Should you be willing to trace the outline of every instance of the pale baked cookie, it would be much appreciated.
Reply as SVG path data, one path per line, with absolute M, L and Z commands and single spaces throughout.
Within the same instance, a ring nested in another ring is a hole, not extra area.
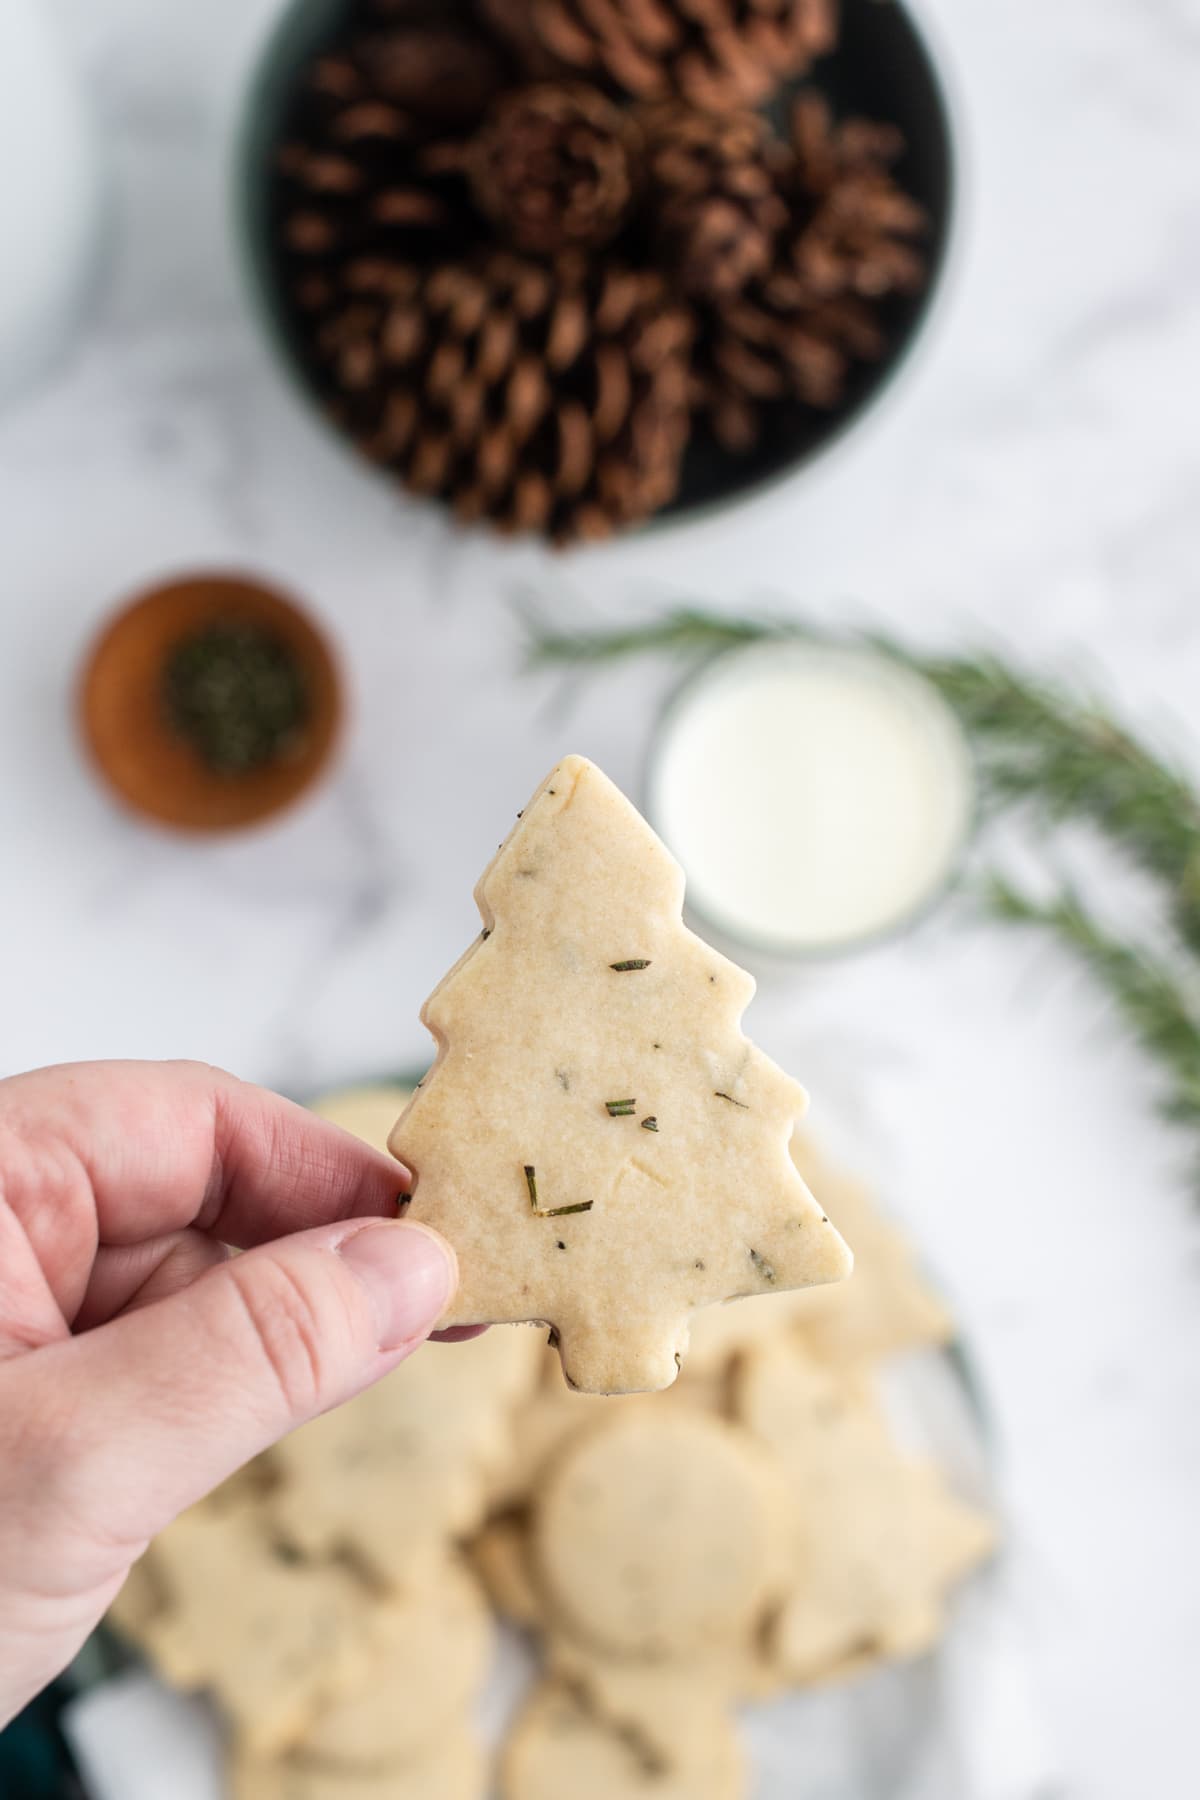
M 321 1764 L 297 1754 L 273 1762 L 234 1754 L 228 1769 L 230 1800 L 483 1800 L 488 1788 L 486 1758 L 470 1726 L 462 1720 L 447 1731 L 438 1745 L 417 1758 L 372 1771 Z
M 502 1800 L 660 1800 L 741 1800 L 747 1789 L 745 1760 L 732 1721 L 721 1716 L 716 1719 L 719 1741 L 714 1752 L 705 1733 L 704 1748 L 672 1766 L 636 1728 L 613 1727 L 591 1708 L 582 1692 L 560 1681 L 548 1680 L 535 1690 L 512 1728 L 501 1762 Z
M 852 1277 L 836 1289 L 809 1290 L 793 1321 L 807 1346 L 822 1359 L 841 1363 L 885 1357 L 907 1351 L 946 1344 L 954 1337 L 955 1327 L 951 1313 L 921 1271 L 913 1248 L 901 1229 L 883 1214 L 867 1186 L 831 1163 L 806 1132 L 797 1134 L 792 1147 L 797 1166 L 839 1231 L 854 1248 L 855 1264 Z
M 488 1520 L 469 1546 L 471 1560 L 496 1612 L 511 1623 L 530 1630 L 541 1627 L 545 1608 L 532 1576 L 528 1521 L 523 1516 L 507 1514 Z
M 332 1091 L 311 1104 L 310 1110 L 338 1125 L 375 1149 L 386 1152 L 389 1136 L 398 1118 L 411 1098 L 411 1088 L 391 1083 L 380 1083 Z
M 559 1369 L 552 1387 L 539 1389 L 515 1415 L 511 1457 L 500 1472 L 492 1491 L 491 1510 L 503 1510 L 526 1504 L 537 1491 L 550 1463 L 586 1432 L 649 1403 L 646 1396 L 603 1397 L 566 1388 Z M 655 1397 L 653 1404 L 671 1405 L 676 1389 L 671 1389 L 671 1401 Z
M 194 1510 L 175 1521 L 155 1542 L 153 1566 L 166 1606 L 143 1626 L 140 1639 L 166 1680 L 186 1689 L 210 1689 L 230 1720 L 239 1743 L 250 1753 L 269 1755 L 286 1749 L 301 1736 L 310 1719 L 367 1673 L 369 1658 L 364 1595 L 347 1572 L 332 1566 L 306 1566 L 282 1558 L 253 1513 Z
M 779 1502 L 769 1466 L 750 1440 L 721 1421 L 679 1410 L 661 1418 L 647 1408 L 588 1433 L 549 1468 L 535 1507 L 533 1544 L 537 1579 L 552 1607 L 575 1636 L 615 1654 L 642 1657 L 679 1656 L 739 1638 L 767 1599 L 779 1574 Z
M 634 1734 L 665 1767 L 673 1770 L 720 1760 L 728 1741 L 738 1659 L 727 1649 L 700 1653 L 686 1659 L 652 1662 L 607 1657 L 558 1633 L 546 1645 L 546 1673 L 566 1683 L 579 1697 L 587 1710 L 610 1730 Z
M 500 1511 L 526 1505 L 537 1490 L 550 1463 L 585 1431 L 610 1422 L 646 1405 L 656 1409 L 654 1416 L 661 1419 L 667 1411 L 687 1410 L 720 1414 L 725 1411 L 727 1382 L 693 1374 L 690 1359 L 672 1388 L 654 1396 L 600 1396 L 570 1389 L 563 1383 L 557 1357 L 553 1357 L 555 1373 L 552 1385 L 541 1387 L 518 1412 L 514 1420 L 512 1455 L 498 1475 L 491 1491 L 491 1510 Z
M 804 1185 L 787 1153 L 793 1124 L 805 1106 L 804 1091 L 743 1037 L 739 1021 L 755 987 L 751 978 L 682 926 L 683 873 L 637 811 L 592 764 L 569 756 L 542 783 L 476 889 L 485 929 L 422 1009 L 438 1047 L 438 1060 L 392 1134 L 389 1146 L 416 1176 L 411 1215 L 439 1228 L 456 1247 L 463 1279 L 446 1324 L 542 1319 L 557 1330 L 566 1378 L 578 1388 L 605 1393 L 660 1389 L 674 1381 L 693 1310 L 732 1296 L 773 1292 L 843 1278 L 852 1264 L 847 1249 Z
M 134 1644 L 143 1645 L 147 1626 L 168 1609 L 168 1595 L 159 1563 L 156 1541 L 134 1565 L 106 1615 L 106 1622 Z M 274 1466 L 268 1453 L 264 1453 L 237 1471 L 188 1511 L 183 1517 L 219 1517 L 231 1512 L 248 1519 L 271 1490 L 275 1479 Z
M 155 1571 L 153 1544 L 131 1568 L 122 1587 L 112 1602 L 105 1617 L 105 1622 L 133 1644 L 142 1646 L 151 1623 L 166 1611 L 167 1601 L 161 1578 Z
M 295 1431 L 274 1451 L 282 1483 L 269 1502 L 276 1527 L 289 1542 L 311 1555 L 339 1548 L 350 1549 L 382 1583 L 404 1585 L 446 1538 L 470 1533 L 484 1516 L 490 1478 L 510 1454 L 510 1409 L 532 1388 L 543 1347 L 538 1332 L 513 1326 L 458 1345 L 431 1344 L 363 1395 Z
M 317 1715 L 296 1747 L 308 1759 L 359 1770 L 408 1760 L 443 1735 L 452 1735 L 487 1675 L 494 1637 L 490 1612 L 478 1582 L 460 1561 L 450 1557 L 431 1566 L 408 1594 L 385 1597 L 369 1608 L 370 1673 L 330 1707 Z
M 800 1347 L 776 1342 L 748 1357 L 739 1373 L 735 1399 L 741 1420 L 775 1455 L 792 1486 L 791 1580 L 772 1632 L 772 1655 L 796 1683 L 812 1682 L 875 1659 L 910 1657 L 930 1648 L 941 1634 L 947 1595 L 954 1582 L 987 1557 L 996 1543 L 992 1522 L 954 1496 L 934 1467 L 912 1460 L 898 1448 L 879 1409 L 865 1397 L 861 1384 L 821 1365 Z
M 865 1185 L 832 1165 L 807 1134 L 799 1131 L 792 1142 L 793 1159 L 821 1205 L 855 1253 L 852 1276 L 838 1284 L 710 1308 L 694 1319 L 687 1366 L 697 1374 L 712 1374 L 725 1366 L 731 1358 L 789 1331 L 796 1332 L 820 1358 L 839 1363 L 880 1359 L 891 1354 L 948 1343 L 955 1331 L 951 1315 L 921 1273 L 905 1235 L 883 1215 Z

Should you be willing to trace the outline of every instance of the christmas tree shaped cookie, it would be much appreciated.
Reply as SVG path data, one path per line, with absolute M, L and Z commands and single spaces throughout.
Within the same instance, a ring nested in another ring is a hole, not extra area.
M 719 1301 L 836 1280 L 849 1272 L 851 1256 L 794 1168 L 787 1145 L 806 1095 L 742 1035 L 739 1021 L 755 987 L 751 977 L 707 946 L 682 924 L 683 873 L 635 809 L 593 764 L 570 756 L 541 785 L 476 889 L 484 932 L 432 994 L 421 1015 L 438 1043 L 438 1059 L 391 1135 L 390 1146 L 415 1175 L 410 1215 L 438 1227 L 456 1247 L 463 1279 L 446 1324 L 541 1320 L 555 1328 L 567 1380 L 578 1389 L 609 1393 L 661 1389 L 674 1380 L 694 1309 Z

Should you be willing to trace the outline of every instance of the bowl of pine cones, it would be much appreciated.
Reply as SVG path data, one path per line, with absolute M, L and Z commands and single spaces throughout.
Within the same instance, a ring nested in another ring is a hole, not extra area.
M 448 505 L 460 520 L 569 545 L 734 501 L 809 464 L 867 411 L 920 332 L 945 258 L 953 197 L 952 145 L 943 94 L 927 49 L 899 0 L 292 0 L 255 81 L 241 152 L 240 227 L 258 308 L 287 365 L 336 431 L 408 492 Z

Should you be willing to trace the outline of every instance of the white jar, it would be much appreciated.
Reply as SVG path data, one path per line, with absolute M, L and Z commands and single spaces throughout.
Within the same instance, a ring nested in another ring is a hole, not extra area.
M 83 99 L 58 38 L 51 0 L 0 0 L 0 404 L 29 384 L 61 348 L 81 308 L 97 239 L 100 188 L 95 141 Z

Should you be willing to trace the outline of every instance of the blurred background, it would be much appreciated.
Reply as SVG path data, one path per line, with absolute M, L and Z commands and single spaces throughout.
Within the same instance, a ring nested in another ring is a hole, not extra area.
M 640 801 L 678 664 L 649 655 L 530 668 L 528 635 L 637 628 L 678 608 L 885 635 L 914 657 L 1001 661 L 1108 708 L 1180 775 L 1165 804 L 1186 852 L 1196 831 L 1200 442 L 1194 398 L 1200 389 L 1200 18 L 1190 0 L 923 0 L 913 10 L 947 107 L 954 205 L 925 160 L 894 165 L 900 190 L 925 185 L 928 310 L 883 315 L 909 353 L 827 444 L 806 413 L 772 426 L 774 486 L 703 475 L 729 502 L 568 549 L 461 525 L 443 507 L 380 477 L 319 419 L 262 296 L 262 264 L 287 270 L 277 214 L 262 214 L 263 245 L 247 248 L 246 102 L 282 0 L 3 0 L 0 213 L 0 397 L 0 930 L 0 1072 L 84 1057 L 201 1057 L 299 1096 L 425 1063 L 420 1002 L 479 927 L 470 891 L 503 826 L 559 755 L 582 751 Z M 888 1197 L 951 1301 L 983 1386 L 1006 1542 L 996 1587 L 1011 1708 L 978 1726 L 1027 1745 L 1020 1765 L 979 1793 L 1100 1799 L 1190 1793 L 1197 1778 L 1192 1712 L 1200 1633 L 1200 1248 L 1192 1173 L 1200 1057 L 1177 1033 L 1166 1071 L 1056 929 L 1024 932 L 972 900 L 970 877 L 910 928 L 833 957 L 786 957 L 722 940 L 760 979 L 748 1028 L 813 1094 L 812 1124 Z M 245 832 L 172 833 L 137 816 L 97 776 L 140 748 L 110 743 L 79 696 L 90 645 L 122 603 L 197 570 L 221 572 L 296 596 L 340 667 L 344 729 L 294 808 Z M 1114 817 L 1105 772 L 1062 763 L 1045 831 L 1007 813 L 969 860 L 1015 868 L 1037 896 L 1074 882 L 1114 943 L 1156 946 L 1176 985 L 1153 999 L 1190 1019 L 1194 977 L 1171 855 L 1146 879 L 1138 800 L 1099 847 L 1086 826 Z M 1193 1096 L 1193 1118 L 1174 1131 L 1156 1115 L 1165 1083 Z M 27 10 L 52 29 L 35 58 L 21 22 Z M 784 789 L 763 829 L 793 831 Z M 888 116 L 922 130 L 909 93 Z M 940 681 L 971 735 L 979 719 Z

